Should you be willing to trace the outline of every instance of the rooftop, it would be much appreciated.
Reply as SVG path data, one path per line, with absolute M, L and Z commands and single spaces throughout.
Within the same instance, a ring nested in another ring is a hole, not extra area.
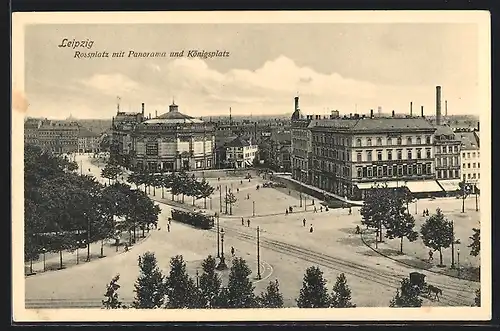
M 339 129 L 353 131 L 398 131 L 421 130 L 434 131 L 435 127 L 423 118 L 419 117 L 399 118 L 395 117 L 379 118 L 366 118 L 348 118 L 312 120 L 308 128 L 316 128 L 323 127 L 335 129 Z
M 462 149 L 475 149 L 479 148 L 479 135 L 476 135 L 475 132 L 458 132 L 454 134 L 456 139 L 461 141 L 462 147 Z
M 249 141 L 246 140 L 241 137 L 236 137 L 236 138 L 230 141 L 225 144 L 225 147 L 244 147 L 249 146 L 251 145 Z
M 152 119 L 147 120 L 142 123 L 149 124 L 175 124 L 200 123 L 204 123 L 204 121 L 182 113 L 178 111 L 178 105 L 172 103 L 169 107 L 169 112 L 163 114 Z
M 83 138 L 90 137 L 99 137 L 99 134 L 95 133 L 84 127 L 80 127 L 80 129 L 78 135 L 78 136 Z

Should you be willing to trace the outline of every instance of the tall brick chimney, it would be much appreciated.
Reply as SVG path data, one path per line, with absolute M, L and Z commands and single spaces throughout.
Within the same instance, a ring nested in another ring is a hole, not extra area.
M 412 102 L 410 102 L 410 117 L 412 117 Z
M 145 103 L 142 103 L 141 106 L 142 111 L 142 115 L 144 118 L 145 104 Z
M 424 115 L 424 107 L 422 104 L 421 109 L 421 116 L 423 119 Z
M 372 109 L 370 109 L 370 118 L 373 118 L 374 116 L 374 110 Z
M 395 110 L 392 110 L 392 117 L 395 117 Z
M 295 101 L 294 104 L 294 111 L 298 110 L 299 108 L 299 97 L 297 96 L 295 96 L 294 101 Z
M 447 110 L 447 100 L 445 100 L 445 117 L 449 116 L 448 115 Z
M 436 125 L 440 125 L 441 123 L 441 86 L 436 86 Z

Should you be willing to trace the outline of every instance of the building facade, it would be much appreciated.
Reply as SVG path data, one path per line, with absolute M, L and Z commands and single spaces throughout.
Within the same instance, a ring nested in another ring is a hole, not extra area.
M 214 164 L 214 156 L 215 138 L 213 125 L 179 112 L 178 105 L 171 103 L 168 112 L 154 118 L 147 119 L 137 124 L 131 132 L 132 147 L 133 149 L 131 162 L 133 167 L 139 170 L 144 170 L 156 172 L 163 171 L 185 171 L 211 169 Z
M 299 108 L 299 97 L 295 97 L 295 105 L 294 112 L 291 119 L 291 150 L 290 163 L 292 178 L 306 184 L 311 184 L 312 181 L 310 168 L 312 155 L 312 136 L 309 127 L 311 120 L 311 116 L 304 117 Z
M 480 178 L 480 148 L 479 133 L 476 131 L 467 131 L 463 132 L 456 132 L 457 139 L 460 139 L 461 145 L 461 171 L 462 181 L 474 185 L 472 186 L 475 190 L 475 187 L 479 188 Z
M 39 120 L 29 119 L 24 123 L 25 131 L 25 142 L 39 146 L 43 149 L 57 154 L 68 153 L 75 153 L 78 149 L 78 136 L 80 128 L 79 124 L 75 122 L 69 121 L 42 119 Z
M 85 128 L 81 127 L 78 134 L 78 153 L 98 153 L 100 150 L 100 135 Z
M 116 116 L 112 119 L 111 129 L 110 156 L 111 159 L 118 160 L 123 165 L 130 168 L 134 155 L 133 134 L 135 127 L 146 119 L 144 113 L 144 103 L 142 103 L 142 108 L 141 112 L 120 112 L 118 105 L 118 107 Z
M 360 200 L 364 198 L 364 192 L 378 183 L 387 185 L 389 187 L 406 186 L 414 193 L 442 191 L 435 180 L 434 159 L 434 134 L 435 128 L 423 118 L 400 118 L 392 117 L 386 118 L 360 117 L 356 115 L 354 117 L 338 119 L 325 119 L 313 120 L 309 125 L 312 135 L 312 185 L 324 190 L 349 199 Z
M 244 168 L 253 167 L 255 158 L 257 157 L 258 151 L 258 146 L 253 143 L 251 139 L 243 139 L 242 137 L 238 137 L 233 140 L 229 142 L 225 145 L 226 153 L 226 164 L 234 168 Z
M 452 129 L 448 126 L 441 125 L 436 127 L 434 144 L 435 170 L 436 178 L 440 186 L 448 193 L 456 192 L 460 188 L 459 184 L 461 179 L 460 170 L 461 166 L 460 155 L 460 150 L 461 142 L 455 138 L 455 135 Z

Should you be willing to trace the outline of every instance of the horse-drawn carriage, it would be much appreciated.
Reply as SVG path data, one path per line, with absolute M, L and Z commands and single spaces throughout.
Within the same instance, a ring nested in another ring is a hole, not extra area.
M 434 299 L 439 301 L 439 296 L 442 295 L 442 290 L 437 287 L 433 285 L 428 284 L 425 280 L 426 275 L 418 272 L 410 272 L 410 283 L 413 288 L 417 291 L 418 295 L 425 296 L 430 299 Z

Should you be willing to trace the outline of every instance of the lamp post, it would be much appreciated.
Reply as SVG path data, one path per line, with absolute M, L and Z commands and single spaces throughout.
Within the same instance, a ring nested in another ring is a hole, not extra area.
M 218 214 L 216 215 L 217 221 L 217 258 L 220 258 L 220 238 L 219 240 L 220 236 L 219 223 L 219 216 Z
M 223 229 L 222 228 L 220 233 L 221 237 L 221 253 L 219 265 L 217 266 L 217 270 L 223 270 L 227 269 L 227 265 L 225 264 L 224 251 L 224 235 L 225 233 Z
M 302 207 L 302 196 L 300 191 L 299 194 L 299 207 Z
M 458 277 L 460 277 L 460 250 L 461 249 L 457 248 L 457 263 Z
M 253 208 L 253 212 L 252 213 L 254 217 L 255 215 L 255 201 L 252 202 Z
M 418 214 L 417 207 L 418 200 L 419 199 L 415 198 L 415 214 Z
M 76 251 L 76 264 L 79 264 L 79 249 L 80 241 L 77 241 L 76 244 L 77 244 Z
M 43 256 L 43 269 L 44 273 L 46 270 L 46 255 L 45 255 L 47 250 L 45 249 L 47 248 L 42 248 Z
M 478 211 L 478 197 L 477 188 L 476 186 L 474 187 L 475 193 L 475 205 L 476 209 L 474 210 Z
M 451 269 L 455 269 L 454 252 L 455 239 L 454 232 L 454 222 L 452 219 L 451 224 L 452 235 L 451 252 L 452 250 L 451 255 L 452 259 L 451 260 Z
M 219 210 L 220 208 L 219 212 L 222 213 L 223 209 L 222 208 L 222 192 L 221 185 L 219 185 L 219 200 L 220 204 L 219 202 L 220 207 Z
M 257 269 L 257 279 L 261 280 L 260 265 L 260 229 L 258 225 L 257 228 Z

